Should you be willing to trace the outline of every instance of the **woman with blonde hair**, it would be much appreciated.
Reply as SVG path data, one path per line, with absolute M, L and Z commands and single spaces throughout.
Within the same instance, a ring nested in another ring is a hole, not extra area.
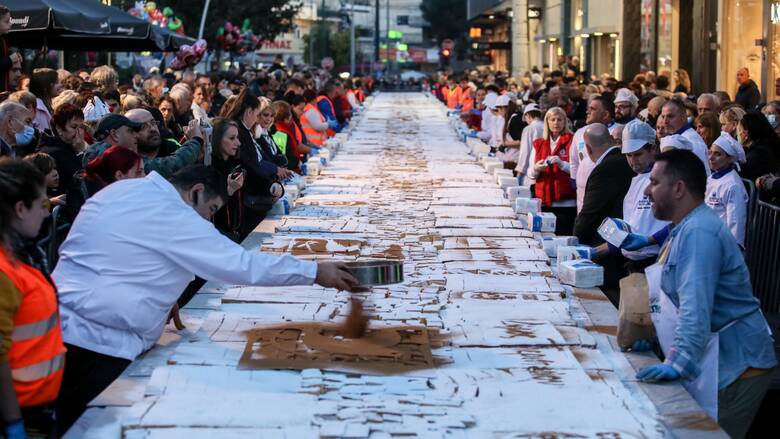
M 724 109 L 720 114 L 719 119 L 721 126 L 721 131 L 728 133 L 735 139 L 737 139 L 737 128 L 740 122 L 747 112 L 740 106 L 735 104 Z
M 673 93 L 685 93 L 686 95 L 691 93 L 691 84 L 690 77 L 688 73 L 685 69 L 680 68 L 673 72 L 673 78 L 676 86 Z
M 536 162 L 533 168 L 534 177 L 536 181 L 535 188 L 535 195 L 542 200 L 543 211 L 554 213 L 556 217 L 556 235 L 571 235 L 576 215 L 576 193 L 570 181 L 570 150 L 573 137 L 569 121 L 564 110 L 559 107 L 553 107 L 547 111 L 544 120 L 543 137 L 533 142 Z
M 65 89 L 58 96 L 52 100 L 52 107 L 55 112 L 60 107 L 65 104 L 71 104 L 76 105 L 76 101 L 80 98 L 80 94 L 73 90 Z

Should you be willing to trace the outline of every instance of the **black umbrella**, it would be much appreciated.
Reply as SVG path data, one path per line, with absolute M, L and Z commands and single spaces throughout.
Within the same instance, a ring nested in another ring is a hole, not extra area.
M 105 5 L 95 0 L 4 0 L 11 11 L 12 21 L 12 28 L 7 37 L 10 45 L 20 47 L 36 48 L 45 47 L 58 50 L 131 51 L 158 51 L 175 50 L 184 44 L 191 44 L 195 40 L 174 34 L 166 29 L 155 26 L 114 7 Z M 90 20 L 98 24 L 89 28 Z M 92 31 L 98 28 L 99 34 Z M 47 22 L 42 18 L 50 17 Z

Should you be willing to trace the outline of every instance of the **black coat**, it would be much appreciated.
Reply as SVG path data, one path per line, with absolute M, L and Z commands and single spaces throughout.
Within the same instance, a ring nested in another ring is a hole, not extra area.
M 66 193 L 73 183 L 73 177 L 83 169 L 82 160 L 71 145 L 66 143 L 49 131 L 45 131 L 42 135 L 38 149 L 38 151 L 48 154 L 54 158 L 59 176 L 59 193 Z
M 270 185 L 276 180 L 277 169 L 280 165 L 281 161 L 277 163 L 266 158 L 268 153 L 262 144 L 262 140 L 256 143 L 260 146 L 260 155 L 258 153 L 252 133 L 239 121 L 238 126 L 240 145 L 240 163 L 246 172 L 243 190 L 246 197 L 262 197 L 267 198 L 266 202 L 270 208 L 274 201 L 269 192 Z
M 627 162 L 620 149 L 616 148 L 609 152 L 594 169 L 588 178 L 582 210 L 577 215 L 574 226 L 574 235 L 578 238 L 580 243 L 593 246 L 603 243 L 605 241 L 597 234 L 597 229 L 606 217 L 623 218 L 623 200 L 630 186 L 634 174 Z
M 216 212 L 213 218 L 213 222 L 215 226 L 220 232 L 236 242 L 240 242 L 243 238 L 239 232 L 241 224 L 243 204 L 242 203 L 242 188 L 227 199 L 222 208 Z M 226 182 L 233 168 L 240 165 L 240 160 L 236 158 L 231 158 L 224 160 L 217 155 L 213 155 L 211 165 Z
M 757 142 L 745 148 L 746 156 L 746 162 L 740 166 L 739 174 L 744 178 L 754 182 L 760 176 L 773 173 L 780 171 L 780 158 L 777 153 L 778 149 L 780 145 L 773 145 L 761 142 Z
M 752 80 L 748 80 L 747 83 L 740 86 L 735 97 L 734 102 L 741 105 L 746 110 L 753 110 L 757 108 L 761 100 L 761 95 L 756 83 Z

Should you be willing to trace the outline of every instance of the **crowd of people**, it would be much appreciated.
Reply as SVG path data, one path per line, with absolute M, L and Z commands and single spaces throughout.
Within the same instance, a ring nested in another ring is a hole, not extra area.
M 737 74 L 738 91 L 733 100 L 723 91 L 694 95 L 687 71 L 680 69 L 670 74 L 640 73 L 628 82 L 605 76 L 585 82 L 572 63 L 563 61 L 558 69 L 535 69 L 519 79 L 498 73 L 464 72 L 458 75 L 445 73 L 424 86 L 472 129 L 467 135 L 486 142 L 491 151 L 541 203 L 542 210 L 556 214 L 556 235 L 575 235 L 580 243 L 580 254 L 604 267 L 604 291 L 616 307 L 620 304 L 619 280 L 632 273 L 645 274 L 650 298 L 661 318 L 672 323 L 672 331 L 663 332 L 654 318 L 657 340 L 637 340 L 632 350 L 656 349 L 665 362 L 639 371 L 639 380 L 706 380 L 707 397 L 688 389 L 732 437 L 744 436 L 767 390 L 776 362 L 772 338 L 753 292 L 743 254 L 748 219 L 748 193 L 743 179 L 753 182 L 762 200 L 777 203 L 780 198 L 780 101 L 764 102 L 746 67 Z M 619 246 L 606 241 L 598 230 L 607 220 L 631 231 Z M 710 333 L 719 334 L 720 356 L 715 352 L 716 364 L 704 360 Z M 666 314 L 660 296 L 669 297 L 672 310 Z
M 280 196 L 283 183 L 305 171 L 305 161 L 345 127 L 372 89 L 372 78 L 339 79 L 324 71 L 303 66 L 288 68 L 278 63 L 264 69 L 246 68 L 211 74 L 169 70 L 121 81 L 116 69 L 108 65 L 74 71 L 37 68 L 23 75 L 22 56 L 0 41 L 0 77 L 4 78 L 0 101 L 0 410 L 0 437 L 15 439 L 36 435 L 55 438 L 67 431 L 94 398 L 122 373 L 129 363 L 154 345 L 167 323 L 206 280 L 252 285 L 295 285 L 315 283 L 348 291 L 358 284 L 342 263 L 306 262 L 289 256 L 275 257 L 244 250 L 239 244 L 265 217 Z M 54 224 L 46 220 L 57 205 L 61 224 L 71 224 L 52 268 L 37 243 Z M 0 37 L 9 30 L 10 12 L 0 5 Z

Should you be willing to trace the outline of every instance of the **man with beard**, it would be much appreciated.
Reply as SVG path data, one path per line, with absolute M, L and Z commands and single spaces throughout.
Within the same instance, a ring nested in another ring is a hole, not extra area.
M 772 381 L 772 372 L 777 363 L 771 334 L 757 299 L 753 296 L 749 272 L 739 245 L 724 222 L 704 203 L 706 176 L 701 160 L 691 151 L 674 149 L 657 155 L 650 176 L 650 183 L 644 192 L 650 199 L 655 218 L 673 223 L 669 238 L 659 252 L 658 263 L 645 270 L 648 282 L 651 315 L 665 360 L 661 363 L 642 368 L 636 376 L 638 380 L 656 382 L 679 380 L 711 417 L 715 418 L 730 437 L 739 438 L 744 437 Z M 643 348 L 650 349 L 653 343 L 645 342 Z
M 189 140 L 183 144 L 170 155 L 164 156 L 160 154 L 161 136 L 156 122 L 152 114 L 144 109 L 133 109 L 126 113 L 126 117 L 132 121 L 143 125 L 136 134 L 137 142 L 137 152 L 144 158 L 144 170 L 148 174 L 154 171 L 167 178 L 185 167 L 196 163 L 201 154 L 203 135 L 197 122 L 192 124 L 185 132 Z
M 628 123 L 634 119 L 638 103 L 638 99 L 634 93 L 629 89 L 625 88 L 622 88 L 617 91 L 614 102 L 615 106 L 615 122 L 619 124 L 624 125 Z

